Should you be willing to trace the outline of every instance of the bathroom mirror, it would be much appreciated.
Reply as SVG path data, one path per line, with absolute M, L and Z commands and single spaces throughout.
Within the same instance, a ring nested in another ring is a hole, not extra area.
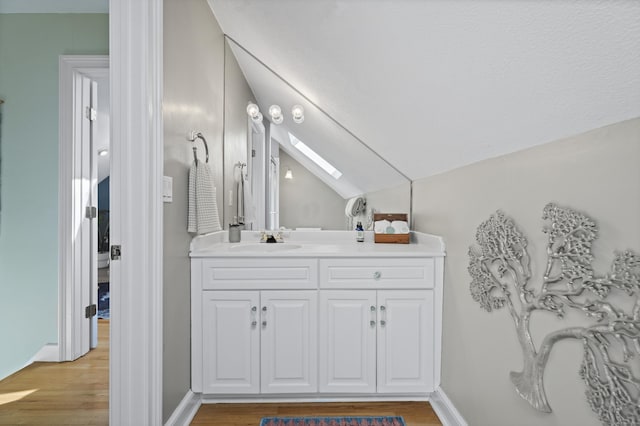
M 248 229 L 325 229 L 340 230 L 353 229 L 356 221 L 362 221 L 366 228 L 374 212 L 410 213 L 410 180 L 369 148 L 343 125 L 326 113 L 311 100 L 233 39 L 227 37 L 225 41 L 225 69 L 224 194 L 225 198 L 224 219 L 226 224 L 244 218 Z M 366 210 L 354 218 L 344 214 L 347 201 L 355 197 L 362 197 L 366 202 Z M 251 120 L 246 111 L 249 101 L 256 103 L 264 118 L 261 122 Z M 268 111 L 272 104 L 281 107 L 283 121 L 275 125 Z M 300 105 L 304 111 L 304 122 L 293 122 L 292 106 Z

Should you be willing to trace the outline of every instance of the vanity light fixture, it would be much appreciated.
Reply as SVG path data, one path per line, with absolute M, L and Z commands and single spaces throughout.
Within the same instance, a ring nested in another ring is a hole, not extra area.
M 292 170 L 289 168 L 288 167 L 284 177 L 286 179 L 293 179 L 293 177 Z
M 271 119 L 274 124 L 281 124 L 283 121 L 283 117 L 281 109 L 279 106 L 274 104 L 275 105 L 271 105 L 269 109 L 269 113 L 271 117 Z
M 246 111 L 249 116 L 252 120 L 253 122 L 257 123 L 261 123 L 263 119 L 263 116 L 261 112 L 260 114 L 259 108 L 255 103 L 249 102 L 248 107 L 247 105 Z
M 103 157 L 108 155 L 109 152 L 108 149 L 102 149 L 98 151 L 98 155 Z
M 301 124 L 304 120 L 304 108 L 300 105 L 295 105 L 292 107 L 291 114 L 292 112 L 293 121 L 298 124 Z

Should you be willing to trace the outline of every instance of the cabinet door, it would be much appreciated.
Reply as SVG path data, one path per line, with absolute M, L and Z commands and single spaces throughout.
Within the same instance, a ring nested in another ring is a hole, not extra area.
M 376 391 L 376 291 L 368 291 L 322 290 L 320 294 L 320 313 L 319 388 L 320 392 L 331 392 L 338 393 L 347 392 L 372 393 Z
M 427 290 L 387 290 L 378 292 L 378 360 L 377 391 L 383 393 L 433 392 L 434 370 L 434 350 L 433 346 L 434 336 L 434 314 L 433 306 L 434 300 L 433 291 Z
M 261 392 L 266 393 L 302 393 L 317 392 L 317 291 L 292 291 L 261 291 Z
M 251 291 L 232 292 L 228 291 L 204 291 L 202 308 L 203 326 L 203 393 L 259 393 L 259 346 L 260 342 L 259 315 L 258 309 L 259 303 L 259 293 Z

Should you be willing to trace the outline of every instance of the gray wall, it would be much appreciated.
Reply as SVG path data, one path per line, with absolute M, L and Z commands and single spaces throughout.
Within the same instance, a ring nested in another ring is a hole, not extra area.
M 546 255 L 541 216 L 543 207 L 550 201 L 584 212 L 596 220 L 600 230 L 593 252 L 597 261 L 596 270 L 601 273 L 607 272 L 615 250 L 631 249 L 640 251 L 640 125 L 640 118 L 606 127 L 563 140 L 468 166 L 414 183 L 414 217 L 416 230 L 442 235 L 447 245 L 445 276 L 442 387 L 470 425 L 504 426 L 519 425 L 596 425 L 600 424 L 586 403 L 583 384 L 578 375 L 582 354 L 581 343 L 574 341 L 563 341 L 554 347 L 545 375 L 545 386 L 553 414 L 539 413 L 518 397 L 509 379 L 509 372 L 521 370 L 522 358 L 511 318 L 505 310 L 486 312 L 470 297 L 467 250 L 474 241 L 477 226 L 496 210 L 501 209 L 514 220 L 527 237 L 532 258 L 532 285 L 538 288 Z M 532 318 L 532 331 L 537 344 L 547 332 L 566 326 L 566 322 L 546 313 L 540 313 Z
M 2 110 L 0 187 L 0 342 L 0 379 L 23 367 L 45 344 L 58 342 L 57 316 L 58 312 L 58 75 L 59 55 L 108 55 L 108 14 L 0 14 L 0 98 L 5 100 Z
M 410 203 L 411 193 L 410 184 L 406 183 L 392 188 L 388 188 L 374 192 L 365 194 L 368 208 L 372 208 L 377 213 L 410 213 Z
M 280 225 L 292 230 L 298 227 L 318 227 L 331 230 L 346 230 L 345 206 L 347 202 L 332 189 L 306 169 L 282 149 L 279 151 L 280 163 L 280 202 L 279 206 L 280 212 Z M 292 169 L 293 179 L 285 179 L 284 176 L 288 168 Z
M 222 206 L 223 100 L 224 52 L 223 36 L 219 26 L 205 0 L 164 0 L 164 98 L 163 102 L 164 120 L 164 175 L 173 177 L 173 202 L 164 204 L 164 276 L 163 281 L 164 301 L 163 418 L 167 419 L 190 388 L 190 267 L 188 255 L 191 236 L 186 230 L 187 222 L 187 204 L 188 170 L 193 161 L 192 144 L 186 140 L 187 131 L 194 130 L 202 132 L 208 142 L 210 157 L 209 163 L 213 168 L 215 181 L 218 188 L 218 207 Z M 204 160 L 204 148 L 201 142 L 197 142 L 199 158 Z

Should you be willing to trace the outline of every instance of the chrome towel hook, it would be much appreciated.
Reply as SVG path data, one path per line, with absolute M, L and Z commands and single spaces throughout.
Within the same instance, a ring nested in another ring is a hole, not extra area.
M 208 145 L 202 133 L 194 131 L 190 131 L 187 137 L 187 139 L 191 142 L 195 142 L 197 138 L 202 140 L 204 144 L 206 156 L 206 161 L 204 162 L 208 163 L 209 158 L 209 154 Z M 194 160 L 197 164 L 198 161 L 196 153 L 197 153 L 197 148 L 194 143 L 193 150 Z

